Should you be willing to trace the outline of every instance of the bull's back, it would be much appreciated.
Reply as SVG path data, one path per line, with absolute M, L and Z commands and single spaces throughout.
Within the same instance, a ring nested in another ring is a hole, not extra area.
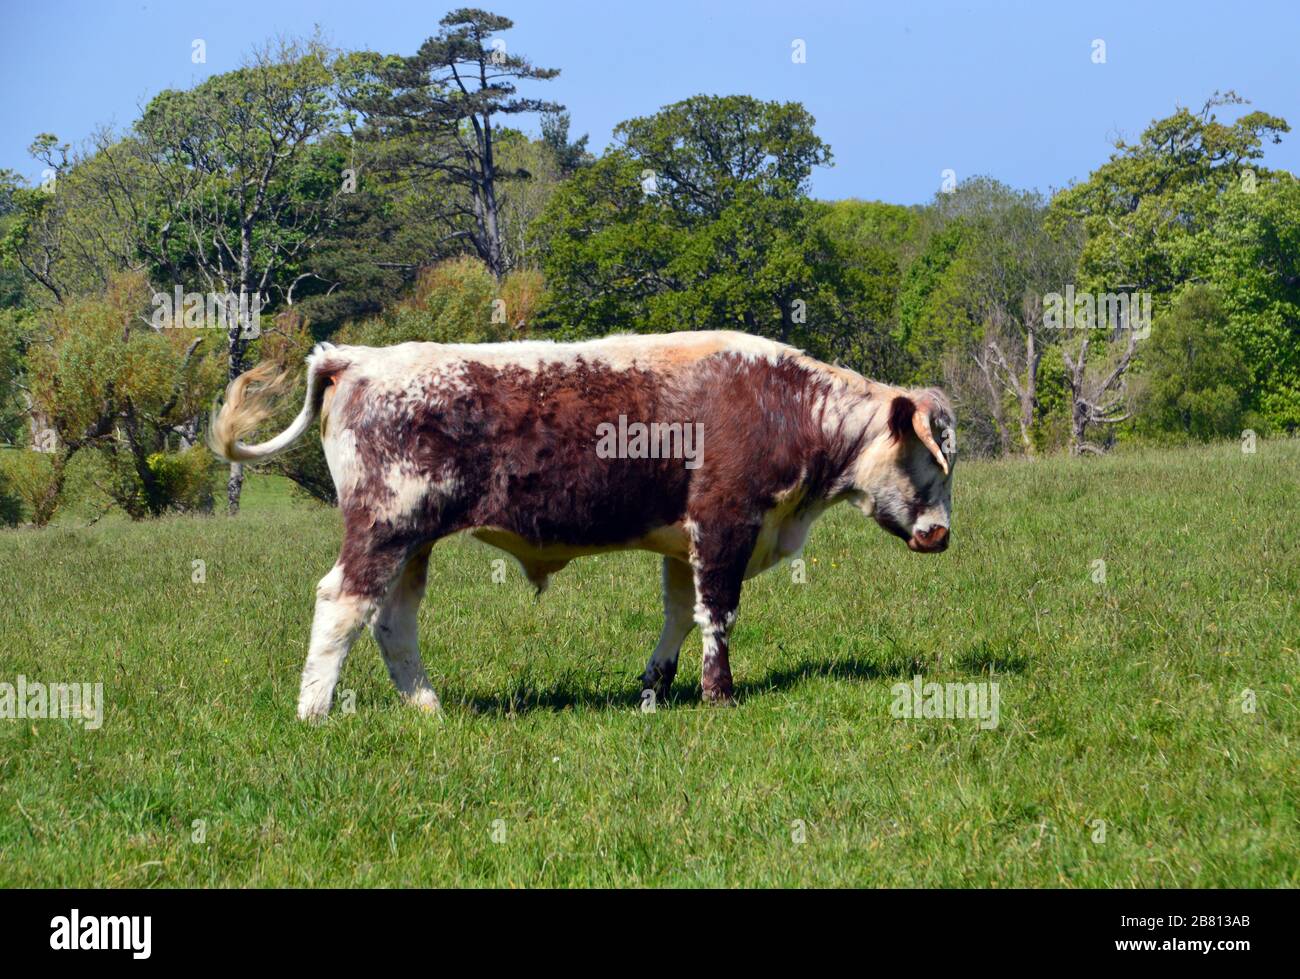
M 694 422 L 689 396 L 678 388 L 680 378 L 635 367 L 619 368 L 580 359 L 571 363 L 551 363 L 533 370 L 515 366 L 470 365 L 468 372 L 476 378 L 469 393 L 458 397 L 442 431 L 458 441 L 467 478 L 467 511 L 462 526 L 503 528 L 528 540 L 600 547 L 630 542 L 684 517 L 690 473 L 681 458 L 639 458 L 622 452 L 616 436 L 613 454 L 601 449 L 610 445 L 607 433 L 641 424 Z
M 720 459 L 718 453 L 766 452 L 747 432 L 747 402 L 765 385 L 758 365 L 777 364 L 796 351 L 762 338 L 723 331 L 645 336 L 624 336 L 577 344 L 528 343 L 472 345 L 406 344 L 384 349 L 352 348 L 341 422 L 352 437 L 363 474 L 353 495 L 384 519 L 417 521 L 430 536 L 467 529 L 495 528 L 529 541 L 599 548 L 634 543 L 661 528 L 682 524 L 693 484 L 709 478 L 708 465 L 689 469 L 681 451 L 659 458 L 629 450 L 622 433 L 653 425 L 670 426 L 680 440 L 691 426 L 703 427 L 710 444 L 695 447 L 734 474 L 758 460 Z M 600 443 L 612 431 L 618 433 L 612 454 Z

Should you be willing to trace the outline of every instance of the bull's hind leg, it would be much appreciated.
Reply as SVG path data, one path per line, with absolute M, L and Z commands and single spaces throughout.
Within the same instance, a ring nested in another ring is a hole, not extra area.
M 425 711 L 434 712 L 439 709 L 439 700 L 430 682 L 420 655 L 418 639 L 417 612 L 426 588 L 430 544 L 417 551 L 407 562 L 375 619 L 373 631 L 389 673 L 402 700 Z
M 395 575 L 405 560 L 405 550 L 375 550 L 346 539 L 340 560 L 318 584 L 316 606 L 308 654 L 302 676 L 297 714 L 301 720 L 319 719 L 328 714 L 340 672 L 353 643 L 363 628 L 378 611 Z
M 642 678 L 643 690 L 653 690 L 657 702 L 667 698 L 676 673 L 681 645 L 695 624 L 691 614 L 696 596 L 691 568 L 677 559 L 664 557 L 662 571 L 664 618 L 662 631 Z

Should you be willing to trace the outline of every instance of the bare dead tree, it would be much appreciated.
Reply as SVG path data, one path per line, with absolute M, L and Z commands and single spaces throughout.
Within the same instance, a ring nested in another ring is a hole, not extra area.
M 982 375 L 991 397 L 999 406 L 996 414 L 1005 449 L 1009 449 L 1010 435 L 1000 405 L 1004 394 L 1012 397 L 1017 405 L 1016 420 L 1018 426 L 1021 446 L 1028 455 L 1033 453 L 1032 429 L 1038 406 L 1039 371 L 1044 348 L 1042 305 L 1041 295 L 1027 291 L 1022 302 L 1022 311 L 1014 332 L 1010 331 L 1005 308 L 999 305 L 991 309 L 983 341 L 972 354 L 972 359 Z
M 1094 377 L 1088 376 L 1087 363 L 1090 337 L 1085 334 L 1076 357 L 1071 357 L 1068 350 L 1062 349 L 1065 366 L 1065 379 L 1071 395 L 1071 422 L 1070 453 L 1077 456 L 1084 453 L 1101 454 L 1104 448 L 1086 440 L 1089 426 L 1118 424 L 1130 417 L 1126 386 L 1126 376 L 1136 349 L 1138 332 L 1122 324 L 1120 330 L 1127 333 L 1127 342 L 1123 351 L 1107 373 Z
M 978 246 L 972 249 L 966 299 L 972 318 L 983 325 L 982 333 L 972 343 L 968 355 L 978 371 L 1004 451 L 1009 451 L 1014 437 L 1023 453 L 1032 454 L 1035 448 L 1033 434 L 1039 411 L 1039 374 L 1045 349 L 1056 340 L 1044 322 L 1044 294 L 1061 288 L 1073 272 L 1081 243 L 1078 227 L 1071 225 L 1058 232 L 1050 232 L 1045 225 L 1046 204 L 1038 193 L 1016 191 L 984 178 L 976 178 L 964 184 L 945 206 L 954 209 L 971 228 Z M 1014 423 L 1007 418 L 1006 401 L 1015 404 Z
M 962 420 L 963 436 L 962 451 L 970 458 L 1000 457 L 1010 452 L 1010 437 L 1006 422 L 1002 392 L 989 384 L 989 376 L 981 370 L 965 351 L 954 349 L 944 353 L 941 367 L 944 386 Z

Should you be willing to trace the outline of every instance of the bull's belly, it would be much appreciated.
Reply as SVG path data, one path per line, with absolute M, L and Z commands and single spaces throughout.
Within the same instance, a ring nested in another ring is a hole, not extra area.
M 689 560 L 690 538 L 684 526 L 679 523 L 656 528 L 629 541 L 602 545 L 545 544 L 529 540 L 511 531 L 496 527 L 479 527 L 469 530 L 472 536 L 513 556 L 520 564 L 530 582 L 540 591 L 545 589 L 549 576 L 557 572 L 575 558 L 621 550 L 644 550 L 685 561 Z
M 473 537 L 513 556 L 520 564 L 529 580 L 540 590 L 546 587 L 548 577 L 579 557 L 624 550 L 645 550 L 689 563 L 691 555 L 691 539 L 683 521 L 659 527 L 624 542 L 597 545 L 589 544 L 538 543 L 504 528 L 489 526 L 471 528 L 469 532 Z M 798 511 L 799 494 L 791 494 L 766 514 L 745 571 L 745 578 L 751 578 L 801 551 L 811 528 L 824 506 Z
M 621 550 L 645 550 L 684 560 L 689 558 L 689 537 L 683 525 L 675 524 L 658 528 L 629 541 L 611 544 L 597 545 L 544 544 L 528 540 L 512 531 L 494 527 L 473 528 L 470 532 L 475 538 L 507 552 L 521 560 L 566 562 L 578 557 Z

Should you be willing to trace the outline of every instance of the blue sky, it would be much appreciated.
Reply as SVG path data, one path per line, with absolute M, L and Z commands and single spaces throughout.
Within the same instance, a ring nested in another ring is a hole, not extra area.
M 1296 47 L 1300 39 L 1300 5 L 1293 2 L 1075 2 L 891 3 L 814 0 L 656 0 L 474 0 L 516 21 L 506 43 L 538 64 L 563 69 L 559 80 L 532 88 L 570 107 L 575 133 L 589 132 L 593 149 L 605 148 L 617 123 L 690 95 L 739 93 L 805 103 L 835 155 L 835 166 L 815 173 L 812 192 L 823 198 L 859 197 L 911 204 L 930 199 L 948 168 L 961 178 L 984 173 L 1016 186 L 1048 190 L 1082 178 L 1107 157 L 1114 136 L 1136 137 L 1149 121 L 1182 105 L 1199 107 L 1213 90 L 1233 88 L 1260 107 L 1300 126 Z M 208 75 L 235 67 L 250 45 L 279 33 L 306 34 L 318 23 L 334 45 L 411 54 L 448 8 L 425 0 L 226 0 L 65 2 L 61 0 L 20 0 L 0 16 L 0 165 L 35 178 L 41 168 L 25 154 L 33 135 L 46 130 L 76 144 L 100 124 L 130 125 L 140 105 L 163 88 L 188 86 Z M 1267 151 L 1266 164 L 1300 173 L 1300 132 Z M 191 63 L 191 41 L 206 41 L 207 64 Z M 791 63 L 793 40 L 806 43 L 806 64 Z M 1093 40 L 1106 42 L 1106 63 L 1092 63 Z

